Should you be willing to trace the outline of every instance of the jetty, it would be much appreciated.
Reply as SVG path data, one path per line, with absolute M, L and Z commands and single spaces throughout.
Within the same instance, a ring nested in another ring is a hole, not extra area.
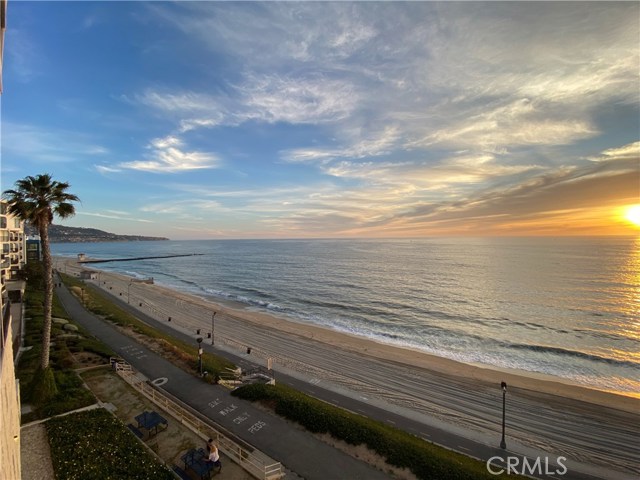
M 150 259 L 173 258 L 179 257 L 200 256 L 205 254 L 192 253 L 190 254 L 178 254 L 158 256 L 154 256 L 132 257 L 126 258 L 104 259 L 79 259 L 77 263 L 88 264 L 103 263 L 112 262 L 133 261 Z

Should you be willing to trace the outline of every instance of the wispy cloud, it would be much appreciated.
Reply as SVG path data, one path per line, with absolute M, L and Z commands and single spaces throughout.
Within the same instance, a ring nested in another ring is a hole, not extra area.
M 597 161 L 626 160 L 635 160 L 639 169 L 640 167 L 640 140 L 620 147 L 616 147 L 605 150 L 598 157 L 589 157 L 590 160 Z
M 561 145 L 570 144 L 578 140 L 595 136 L 598 131 L 588 119 L 559 117 L 550 116 L 543 106 L 537 106 L 526 98 L 488 110 L 484 107 L 474 115 L 436 131 L 417 141 L 410 143 L 412 147 L 424 147 L 442 145 L 454 148 L 473 148 L 483 151 L 493 151 L 501 149 L 514 149 L 522 146 L 537 145 Z
M 281 207 L 279 213 L 268 218 L 267 225 L 294 234 L 330 232 L 341 235 L 383 235 L 488 234 L 522 234 L 526 232 L 544 234 L 564 228 L 566 234 L 585 234 L 597 232 L 597 228 L 583 230 L 568 226 L 580 223 L 578 219 L 587 219 L 598 210 L 606 210 L 618 205 L 636 202 L 638 193 L 638 160 L 628 156 L 628 147 L 607 150 L 618 153 L 606 162 L 550 169 L 537 166 L 505 166 L 494 163 L 492 157 L 478 158 L 461 156 L 434 167 L 423 166 L 422 171 L 415 165 L 408 164 L 402 167 L 392 164 L 337 164 L 335 175 L 367 180 L 366 185 L 348 190 L 338 187 L 300 197 Z M 507 184 L 492 185 L 501 174 L 511 179 Z M 537 171 L 536 175 L 522 176 L 523 172 Z
M 94 167 L 99 173 L 104 174 L 117 173 L 122 172 L 122 169 L 109 166 L 101 165 L 95 165 Z
M 150 159 L 129 162 L 125 162 L 118 164 L 118 168 L 144 171 L 156 173 L 172 173 L 203 169 L 219 168 L 220 160 L 216 155 L 205 152 L 183 150 L 183 141 L 177 137 L 172 135 L 165 137 L 152 140 L 148 148 L 152 152 L 148 155 Z M 106 171 L 103 166 L 102 171 Z
M 455 5 L 419 4 L 400 9 L 393 5 L 319 4 L 282 5 L 268 4 L 231 8 L 225 5 L 191 4 L 172 10 L 154 6 L 151 10 L 184 31 L 198 36 L 215 52 L 222 50 L 247 62 L 242 81 L 222 98 L 207 97 L 195 92 L 176 95 L 147 94 L 157 108 L 181 111 L 183 129 L 239 124 L 248 121 L 332 124 L 340 145 L 315 146 L 282 152 L 287 161 L 306 162 L 342 157 L 360 158 L 388 153 L 392 147 L 399 151 L 430 148 L 473 149 L 479 152 L 509 151 L 521 147 L 568 145 L 600 134 L 591 110 L 610 99 L 637 102 L 638 57 L 635 44 L 637 25 L 621 11 L 612 12 L 600 5 L 577 14 L 574 6 L 552 5 L 537 11 L 526 5 Z M 255 56 L 256 42 L 276 46 L 263 55 Z M 415 22 L 416 15 L 434 20 L 426 23 Z M 605 15 L 610 28 L 601 28 Z M 308 71 L 323 72 L 322 76 L 309 75 Z M 376 140 L 372 131 L 383 132 Z M 249 27 L 256 35 L 244 34 Z
M 328 62 L 337 59 L 344 61 L 364 47 L 377 33 L 371 22 L 360 16 L 361 9 L 332 3 L 314 4 L 263 4 L 259 3 L 245 4 L 237 8 L 231 8 L 227 5 L 195 2 L 170 9 L 157 4 L 149 4 L 149 11 L 187 33 L 197 35 L 212 51 L 220 51 L 222 44 L 230 55 L 243 60 L 250 57 L 256 68 L 269 68 L 281 62 L 284 57 L 299 61 Z M 267 44 L 272 48 L 260 49 L 260 55 L 256 56 L 256 43 Z M 247 35 L 247 30 L 253 34 Z
M 95 14 L 90 14 L 92 15 L 88 15 L 82 20 L 81 27 L 83 30 L 87 30 L 91 28 L 99 22 L 99 17 Z
M 174 113 L 182 115 L 204 113 L 211 115 L 218 111 L 221 107 L 216 98 L 209 94 L 185 91 L 187 92 L 174 93 L 148 89 L 142 93 L 134 95 L 132 98 L 126 97 L 122 97 L 123 100 L 133 103 L 139 103 L 164 112 Z
M 244 84 L 238 88 L 240 95 L 240 102 L 245 108 L 245 112 L 239 115 L 247 120 L 261 120 L 269 123 L 278 122 L 301 123 L 323 123 L 328 121 L 335 122 L 347 117 L 353 110 L 357 102 L 359 95 L 348 82 L 314 76 L 310 78 L 285 78 L 275 75 L 248 77 Z
M 4 160 L 10 162 L 18 160 L 40 163 L 76 162 L 83 159 L 98 156 L 103 156 L 110 152 L 107 148 L 101 145 L 88 135 L 83 133 L 49 127 L 42 127 L 35 125 L 20 124 L 4 121 L 2 127 L 2 144 Z
M 283 158 L 287 161 L 296 163 L 305 162 L 314 162 L 339 158 L 358 158 L 373 157 L 390 153 L 396 145 L 401 137 L 399 129 L 393 126 L 388 126 L 381 132 L 377 132 L 374 134 L 367 134 L 368 138 L 362 138 L 361 132 L 356 132 L 351 135 L 354 140 L 349 146 L 334 149 L 310 148 L 296 149 L 282 152 Z
M 139 208 L 141 211 L 149 214 L 161 216 L 170 214 L 175 221 L 202 222 L 207 218 L 217 215 L 226 210 L 219 202 L 211 200 L 194 198 L 183 199 L 177 198 L 173 198 L 168 201 L 160 201 L 146 204 Z
M 235 126 L 251 121 L 270 123 L 284 122 L 294 124 L 335 122 L 348 117 L 353 111 L 358 100 L 358 95 L 349 82 L 341 81 L 316 75 L 306 77 L 294 78 L 277 75 L 247 75 L 242 83 L 233 87 L 229 93 L 217 96 L 195 92 L 166 93 L 156 90 L 149 90 L 133 98 L 141 104 L 173 115 L 178 119 L 180 132 L 185 132 L 199 128 L 209 128 L 222 125 Z
M 12 28 L 10 37 L 5 38 L 6 45 L 4 51 L 5 57 L 3 65 L 4 76 L 15 75 L 15 79 L 21 82 L 27 83 L 39 75 L 40 71 L 39 65 L 41 65 L 43 60 L 40 56 L 38 48 L 29 35 L 24 29 L 16 28 Z
M 136 222 L 145 223 L 153 223 L 152 221 L 144 219 L 131 217 L 128 213 L 116 212 L 116 214 L 110 213 L 101 213 L 82 211 L 78 211 L 77 214 L 83 216 L 99 217 L 100 218 L 120 220 Z

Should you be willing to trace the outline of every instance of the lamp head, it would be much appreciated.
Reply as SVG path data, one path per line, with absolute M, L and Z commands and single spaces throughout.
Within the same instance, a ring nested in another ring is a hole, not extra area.
M 501 386 L 502 390 L 506 392 L 507 388 L 507 386 L 506 382 L 502 381 L 504 382 L 501 382 Z

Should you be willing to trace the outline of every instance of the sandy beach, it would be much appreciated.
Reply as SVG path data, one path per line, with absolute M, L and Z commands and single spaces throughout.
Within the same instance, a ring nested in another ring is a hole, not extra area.
M 638 473 L 638 449 L 635 445 L 640 423 L 640 399 L 591 389 L 554 378 L 525 372 L 505 371 L 470 365 L 416 351 L 394 347 L 326 328 L 303 324 L 235 305 L 217 303 L 160 286 L 136 282 L 129 277 L 108 272 L 100 272 L 97 279 L 88 281 L 155 318 L 196 337 L 196 329 L 200 329 L 206 343 L 211 341 L 206 335 L 212 331 L 212 316 L 215 311 L 215 346 L 245 352 L 250 346 L 252 360 L 265 365 L 268 358 L 272 359 L 274 369 L 293 373 L 311 383 L 351 392 L 365 401 L 421 419 L 427 424 L 467 432 L 468 436 L 493 446 L 499 440 L 502 400 L 501 381 L 508 383 L 509 437 L 512 442 L 582 462 L 628 472 Z M 55 258 L 57 270 L 75 275 L 89 268 L 69 259 Z

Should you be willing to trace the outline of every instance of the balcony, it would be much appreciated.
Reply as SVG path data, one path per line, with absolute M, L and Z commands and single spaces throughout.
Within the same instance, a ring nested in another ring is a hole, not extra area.
M 3 350 L 5 346 L 5 340 L 8 335 L 8 330 L 10 325 L 11 319 L 11 313 L 10 309 L 11 305 L 9 301 L 5 302 L 7 303 L 3 303 L 2 318 L 2 324 L 1 335 L 2 335 L 1 339 L 0 350 Z

